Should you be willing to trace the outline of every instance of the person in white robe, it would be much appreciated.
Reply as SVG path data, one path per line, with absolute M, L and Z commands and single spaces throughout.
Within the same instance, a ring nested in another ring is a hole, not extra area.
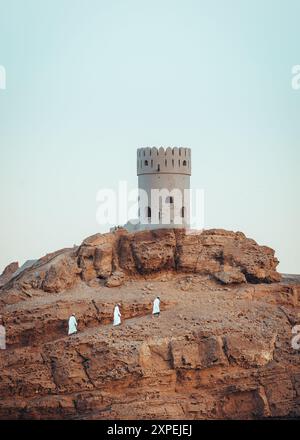
M 5 350 L 6 348 L 6 330 L 4 324 L 3 318 L 0 315 L 0 350 Z
M 120 310 L 119 308 L 120 304 L 117 304 L 114 309 L 113 324 L 113 326 L 116 326 L 121 324 L 121 315 Z
M 153 308 L 152 315 L 158 317 L 159 317 L 160 313 L 160 297 L 156 297 L 153 303 Z
M 77 323 L 76 318 L 74 314 L 73 313 L 69 319 L 68 326 L 68 335 L 70 335 L 76 333 L 77 333 Z

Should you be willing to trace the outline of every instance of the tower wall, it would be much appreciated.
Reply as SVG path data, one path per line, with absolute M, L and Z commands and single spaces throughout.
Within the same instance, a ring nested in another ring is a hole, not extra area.
M 161 146 L 158 150 L 156 147 L 148 148 L 139 148 L 137 151 L 137 175 L 158 173 L 162 174 L 166 173 L 191 175 L 191 152 L 190 148 L 176 148 L 178 147 L 171 148 L 169 147 L 165 149 Z
M 190 206 L 189 191 L 184 191 L 190 189 L 191 162 L 191 150 L 188 148 L 158 148 L 141 148 L 137 150 L 137 165 L 138 183 L 139 189 L 146 192 L 148 199 L 147 204 L 140 196 L 139 206 L 140 229 L 174 228 L 181 227 L 188 228 L 190 217 Z M 155 197 L 152 190 L 158 189 L 161 197 Z

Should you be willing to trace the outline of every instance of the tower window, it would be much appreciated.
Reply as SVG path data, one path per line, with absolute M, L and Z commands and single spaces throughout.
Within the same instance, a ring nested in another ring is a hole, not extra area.
M 160 164 L 158 164 L 157 167 L 157 171 L 160 171 Z
M 181 217 L 184 218 L 185 214 L 185 209 L 183 206 L 181 209 Z
M 149 207 L 146 208 L 147 212 L 147 218 L 151 218 L 151 208 Z
M 180 158 L 178 161 L 178 165 L 180 166 Z
M 148 160 L 145 160 L 144 162 L 145 166 L 148 166 Z
M 172 165 L 174 168 L 174 159 L 172 159 Z
M 186 160 L 183 161 L 183 166 L 186 166 L 187 164 Z
M 165 159 L 165 166 L 167 166 L 167 159 Z
M 151 167 L 153 167 L 153 159 L 151 159 Z
M 174 203 L 174 200 L 172 196 L 168 196 L 166 199 L 166 203 L 170 203 L 170 204 Z

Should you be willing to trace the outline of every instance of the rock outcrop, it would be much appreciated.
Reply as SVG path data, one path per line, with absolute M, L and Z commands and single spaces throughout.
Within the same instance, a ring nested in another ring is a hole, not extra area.
M 291 346 L 292 328 L 300 321 L 300 282 L 292 277 L 282 280 L 276 269 L 278 262 L 272 249 L 259 245 L 241 233 L 215 230 L 187 234 L 182 230 L 145 231 L 130 234 L 121 229 L 109 234 L 97 234 L 85 240 L 80 247 L 61 250 L 42 258 L 10 280 L 0 291 L 0 312 L 6 329 L 7 350 L 0 350 L 0 418 L 23 419 L 41 418 L 54 419 L 144 419 L 165 418 L 174 419 L 265 418 L 274 417 L 294 418 L 300 416 L 300 354 Z M 67 322 L 71 313 L 76 313 L 79 333 L 68 337 Z M 121 303 L 122 325 L 116 328 L 111 325 L 115 303 Z M 157 318 L 151 316 L 153 299 L 159 295 L 161 299 L 161 316 Z
M 8 282 L 12 277 L 14 273 L 18 270 L 19 266 L 18 262 L 13 262 L 6 266 L 4 270 L 0 276 L 0 288 Z
M 265 246 L 260 246 L 253 240 L 248 238 L 241 232 L 234 232 L 216 229 L 201 232 L 172 229 L 166 229 L 129 233 L 123 229 L 118 229 L 115 233 L 97 234 L 86 239 L 78 249 L 65 249 L 46 256 L 39 260 L 31 267 L 20 274 L 9 282 L 7 288 L 13 287 L 23 289 L 41 289 L 47 292 L 58 292 L 71 288 L 81 280 L 87 283 L 93 283 L 97 280 L 104 280 L 107 286 L 118 287 L 128 278 L 135 276 L 144 276 L 166 271 L 181 272 L 209 275 L 224 284 L 231 284 L 248 282 L 253 283 L 263 282 L 268 283 L 280 281 L 280 275 L 276 270 L 278 262 L 272 249 Z

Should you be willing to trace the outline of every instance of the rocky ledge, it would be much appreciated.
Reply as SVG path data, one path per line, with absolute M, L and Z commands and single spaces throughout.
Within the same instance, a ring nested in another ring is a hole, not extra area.
M 86 239 L 79 248 L 65 249 L 50 254 L 40 259 L 32 266 L 13 278 L 4 286 L 4 290 L 15 288 L 25 291 L 32 289 L 41 289 L 47 292 L 58 292 L 73 287 L 81 280 L 87 283 L 104 280 L 107 286 L 114 287 L 120 286 L 125 280 L 133 276 L 143 275 L 150 275 L 164 271 L 209 275 L 221 283 L 225 284 L 244 283 L 270 283 L 280 281 L 280 275 L 276 270 L 278 262 L 271 248 L 259 245 L 253 240 L 248 238 L 241 232 L 232 232 L 219 229 L 207 230 L 202 232 L 171 229 L 166 229 L 129 233 L 122 228 L 113 233 L 97 234 Z

